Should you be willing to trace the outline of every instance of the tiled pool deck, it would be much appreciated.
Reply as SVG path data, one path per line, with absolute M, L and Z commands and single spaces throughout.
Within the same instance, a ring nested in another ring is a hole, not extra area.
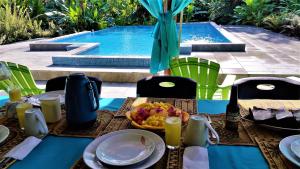
M 216 61 L 221 65 L 221 74 L 237 74 L 242 77 L 249 76 L 257 76 L 261 75 L 276 76 L 289 76 L 293 75 L 300 76 L 300 41 L 280 34 L 275 33 L 259 28 L 247 26 L 224 26 L 225 29 L 230 32 L 241 40 L 246 43 L 246 52 L 193 52 L 192 55 Z M 52 56 L 57 55 L 64 55 L 66 52 L 29 52 L 29 41 L 13 44 L 0 46 L 0 60 L 10 61 L 26 65 L 32 70 L 35 79 L 40 80 L 46 80 L 57 76 L 64 75 L 74 72 L 85 72 L 89 75 L 101 77 L 105 81 L 130 82 L 134 82 L 139 79 L 148 75 L 149 69 L 133 68 L 100 68 L 90 67 L 86 68 L 76 67 L 54 67 L 52 64 Z

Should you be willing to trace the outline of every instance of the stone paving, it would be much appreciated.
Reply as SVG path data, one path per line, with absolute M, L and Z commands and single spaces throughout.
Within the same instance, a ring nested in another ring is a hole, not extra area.
M 268 75 L 269 76 L 300 76 L 300 41 L 286 36 L 259 28 L 248 26 L 224 26 L 225 29 L 246 43 L 246 52 L 197 52 L 192 53 L 193 56 L 197 56 L 218 62 L 221 66 L 220 74 L 236 74 L 241 76 L 239 77 Z M 57 67 L 52 65 L 51 57 L 54 55 L 63 55 L 65 52 L 29 52 L 29 45 L 32 41 L 27 41 L 13 44 L 0 46 L 0 60 L 4 60 L 26 65 L 32 70 L 35 79 L 40 80 L 46 80 L 50 78 L 75 72 L 85 72 L 89 75 L 94 76 L 101 77 L 102 80 L 109 82 L 134 82 L 143 77 L 150 75 L 148 69 L 132 68 L 120 68 L 70 67 Z
M 284 75 L 300 75 L 300 41 L 296 39 L 292 38 L 276 33 L 259 28 L 247 26 L 226 26 L 225 29 L 233 34 L 237 37 L 241 39 L 246 45 L 246 52 L 231 52 L 223 53 L 225 52 L 211 53 L 197 53 L 192 55 L 194 55 L 209 59 L 216 61 L 221 65 L 221 69 L 222 73 L 227 74 L 247 74 L 251 76 L 260 75 L 270 75 L 277 76 Z

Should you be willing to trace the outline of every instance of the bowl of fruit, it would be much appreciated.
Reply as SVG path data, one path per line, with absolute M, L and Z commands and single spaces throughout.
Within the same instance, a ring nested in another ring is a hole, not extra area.
M 182 109 L 177 108 L 172 105 L 168 103 L 156 102 L 152 102 L 154 103 L 143 103 L 134 107 L 133 107 L 131 111 L 126 112 L 126 117 L 130 120 L 132 125 L 137 128 L 143 129 L 156 130 L 164 130 L 164 122 L 166 118 L 166 117 L 171 116 L 181 117 L 182 121 L 183 124 L 187 122 L 189 119 L 189 115 L 187 112 L 180 110 Z

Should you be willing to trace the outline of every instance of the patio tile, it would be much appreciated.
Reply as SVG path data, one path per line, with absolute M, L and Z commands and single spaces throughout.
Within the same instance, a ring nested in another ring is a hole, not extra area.
M 239 63 L 238 61 L 234 60 L 226 60 L 228 61 L 223 61 L 219 62 L 219 63 L 222 69 L 223 68 L 242 68 L 242 67 Z
M 222 68 L 222 73 L 225 74 L 247 74 L 247 71 L 245 69 L 241 68 Z

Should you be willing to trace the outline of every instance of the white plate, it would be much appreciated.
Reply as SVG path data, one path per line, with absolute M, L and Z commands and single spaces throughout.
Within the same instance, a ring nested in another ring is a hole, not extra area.
M 116 135 L 124 133 L 131 133 L 140 134 L 146 136 L 150 138 L 154 141 L 155 145 L 155 148 L 151 156 L 142 162 L 137 164 L 126 167 L 121 167 L 124 169 L 135 169 L 148 168 L 150 167 L 160 160 L 164 154 L 165 150 L 165 144 L 161 137 L 154 133 L 149 131 L 137 129 L 127 129 L 125 130 L 121 130 L 107 134 L 97 138 L 88 145 L 85 149 L 83 155 L 84 162 L 90 167 L 94 169 L 107 169 L 107 167 L 106 167 L 99 162 L 95 154 L 97 146 L 102 142 L 108 138 L 114 135 Z
M 120 134 L 114 135 L 108 138 L 104 141 L 99 144 L 96 150 L 96 155 L 99 160 L 104 163 L 115 166 L 125 166 L 135 164 L 140 162 L 144 160 L 150 156 L 154 150 L 155 148 L 155 144 L 153 140 L 149 137 L 143 134 L 144 135 L 133 133 L 122 133 Z
M 289 136 L 281 140 L 279 144 L 279 148 L 282 154 L 290 161 L 296 165 L 300 167 L 300 158 L 299 158 L 292 152 L 291 147 L 291 143 L 293 143 L 295 141 L 300 139 L 300 135 L 291 135 L 293 136 Z
M 299 159 L 300 157 L 300 139 L 298 139 L 294 141 L 291 143 L 291 150 Z
M 8 128 L 2 125 L 0 125 L 0 144 L 5 141 L 5 139 L 9 136 L 9 132 L 10 133 Z
M 28 102 L 35 106 L 40 106 L 40 99 L 46 98 L 49 97 L 55 97 L 59 96 L 60 98 L 60 103 L 63 104 L 65 103 L 65 97 L 64 90 L 60 90 L 56 91 L 52 91 L 44 93 L 39 95 L 35 95 L 29 98 L 28 98 L 27 102 Z

